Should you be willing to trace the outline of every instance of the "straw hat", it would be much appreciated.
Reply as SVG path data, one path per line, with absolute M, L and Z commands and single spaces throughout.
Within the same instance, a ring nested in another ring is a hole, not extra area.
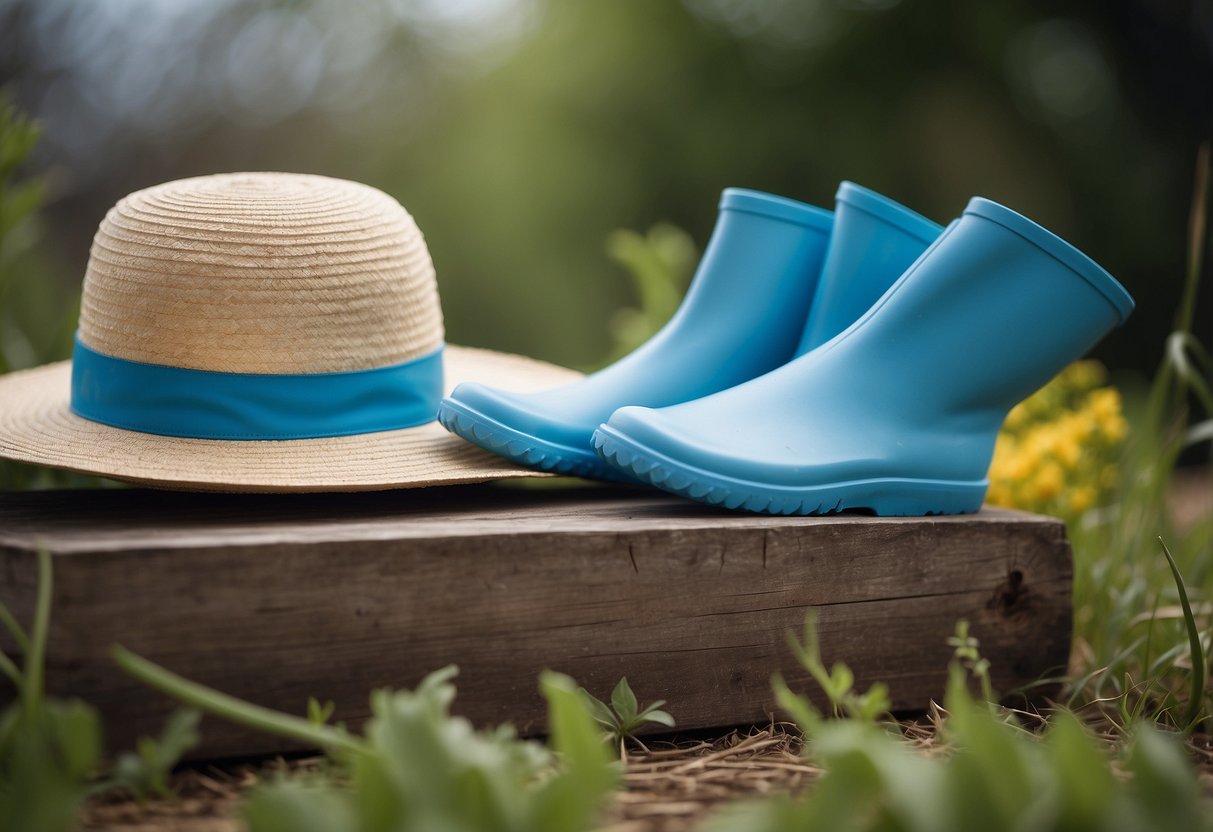
M 445 345 L 434 269 L 421 233 L 410 215 L 390 196 L 368 186 L 320 176 L 273 173 L 239 173 L 184 179 L 130 194 L 109 211 L 96 234 L 86 272 L 74 359 L 0 377 L 0 457 L 162 487 L 227 491 L 323 491 L 388 489 L 534 475 L 451 435 L 434 421 L 439 399 L 461 381 L 484 380 L 515 389 L 542 389 L 577 377 L 573 371 L 513 355 Z

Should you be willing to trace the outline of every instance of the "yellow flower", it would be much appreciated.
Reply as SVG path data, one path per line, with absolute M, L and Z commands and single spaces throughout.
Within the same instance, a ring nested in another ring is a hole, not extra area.
M 1118 444 L 1127 436 L 1128 428 L 1126 420 L 1118 413 L 1106 420 L 1103 425 L 1103 432 L 1108 441 L 1114 444 Z
M 1073 362 L 1063 373 L 1063 377 L 1069 385 L 1080 390 L 1093 388 L 1103 383 L 1107 375 L 1101 364 L 1092 360 Z
M 1121 401 L 1118 390 L 1111 387 L 1106 387 L 1091 392 L 1088 397 L 1088 405 L 1101 423 L 1121 416 Z
M 1060 494 L 1064 484 L 1064 478 L 1062 470 L 1056 463 L 1050 462 L 1040 469 L 1033 481 L 1033 497 L 1042 503 L 1054 500 Z
M 1073 489 L 1069 495 L 1069 508 L 1076 513 L 1081 513 L 1087 510 L 1094 504 L 1095 498 L 1095 490 L 1089 486 L 1081 486 L 1081 487 Z
M 1025 423 L 1029 417 L 1028 408 L 1025 402 L 1021 402 L 1011 409 L 1004 423 L 1004 431 L 1015 431 Z
M 1075 430 L 1065 431 L 1065 435 L 1059 437 L 1054 447 L 1054 453 L 1065 467 L 1071 469 L 1075 468 L 1082 456 L 1082 448 L 1081 441 L 1075 437 Z
M 1120 393 L 1113 387 L 1106 387 L 1106 372 L 1098 362 L 1085 361 L 1072 364 L 1044 387 L 1011 410 L 1000 433 L 990 469 L 988 502 L 1033 510 L 1080 513 L 1102 502 L 1119 481 L 1115 460 L 1115 448 L 1125 438 L 1128 428 L 1123 416 Z
M 986 502 L 993 505 L 1012 506 L 1009 490 L 1004 484 L 991 478 L 991 483 L 987 492 L 986 498 Z

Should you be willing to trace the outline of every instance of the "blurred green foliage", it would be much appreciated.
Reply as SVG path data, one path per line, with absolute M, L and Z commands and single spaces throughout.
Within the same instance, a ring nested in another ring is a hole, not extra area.
M 68 356 L 75 325 L 78 292 L 54 280 L 48 272 L 45 256 L 38 246 L 42 238 L 39 212 L 48 187 L 45 177 L 27 174 L 27 160 L 39 140 L 41 128 L 14 106 L 7 91 L 0 91 L 0 372 L 24 368 Z M 98 478 L 0 460 L 0 490 L 63 487 L 90 487 L 103 483 Z
M 698 254 L 689 234 L 677 227 L 667 223 L 658 223 L 645 235 L 626 229 L 616 230 L 607 237 L 606 250 L 611 259 L 623 267 L 631 278 L 637 302 L 635 306 L 625 306 L 615 311 L 608 323 L 612 346 L 604 363 L 610 363 L 628 354 L 645 342 L 667 322 L 679 306 L 696 265 Z
M 502 832 L 566 832 L 590 829 L 619 778 L 619 770 L 593 721 L 584 696 L 568 677 L 548 671 L 540 676 L 540 688 L 548 704 L 548 746 L 518 738 L 508 724 L 489 731 L 476 731 L 465 718 L 450 715 L 456 671 L 453 665 L 428 674 L 413 691 L 376 690 L 371 694 L 371 714 L 362 737 L 314 719 L 303 719 L 249 704 L 182 678 L 117 646 L 113 656 L 122 668 L 150 686 L 223 718 L 322 748 L 329 754 L 329 767 L 316 774 L 281 779 L 256 788 L 243 807 L 249 832 L 430 832 L 434 830 L 498 830 Z
M 172 713 L 159 739 L 140 738 L 136 752 L 120 754 L 109 777 L 99 777 L 102 753 L 102 723 L 96 710 L 83 700 L 51 698 L 45 695 L 45 659 L 50 619 L 53 575 L 50 554 L 44 550 L 38 553 L 38 585 L 33 621 L 27 633 L 4 604 L 0 604 L 0 624 L 23 655 L 22 667 L 0 651 L 0 670 L 18 695 L 0 711 L 0 829 L 27 832 L 68 832 L 78 827 L 77 812 L 87 795 L 117 790 L 141 799 L 148 795 L 169 796 L 168 775 L 181 756 L 197 743 L 198 712 L 184 709 Z
M 485 343 L 578 365 L 601 353 L 605 319 L 624 301 L 618 279 L 597 256 L 603 231 L 667 220 L 688 229 L 701 247 L 707 241 L 720 189 L 732 185 L 761 188 L 828 207 L 838 180 L 848 178 L 883 191 L 941 222 L 955 216 L 975 192 L 1006 202 L 1088 250 L 1146 300 L 1128 328 L 1158 344 L 1179 292 L 1187 186 L 1195 141 L 1184 147 L 1171 135 L 1158 135 L 1130 98 L 1135 56 L 1119 53 L 1111 15 L 1088 3 L 1072 16 L 1027 3 L 759 3 L 752 22 L 728 4 L 627 1 L 614 3 L 548 3 L 536 33 L 494 71 L 452 87 L 431 121 L 419 126 L 409 153 L 366 172 L 414 209 L 430 241 L 441 278 L 453 340 Z M 1118 334 L 1103 349 L 1113 367 L 1151 368 L 1121 338 Z M 1046 102 L 1048 88 L 1085 82 L 1087 99 Z M 1092 65 L 1082 81 L 1078 68 L 1044 71 L 1068 59 Z
M 806 735 L 806 754 L 826 772 L 805 797 L 778 796 L 727 809 L 707 826 L 715 832 L 786 832 L 790 830 L 848 830 L 852 832 L 987 832 L 1099 832 L 1213 829 L 1213 816 L 1180 741 L 1145 722 L 1134 727 L 1130 740 L 1115 750 L 1091 732 L 1077 715 L 1064 711 L 1053 714 L 1040 734 L 1021 725 L 1017 714 L 986 700 L 975 700 L 969 691 L 972 669 L 983 661 L 966 627 L 957 631 L 936 754 L 916 752 L 903 740 L 897 723 L 879 723 L 880 708 L 854 710 L 846 701 L 883 700 L 885 692 L 876 688 L 861 696 L 826 683 L 822 688 L 837 711 L 848 713 L 847 719 L 825 719 L 803 695 L 794 694 L 776 679 L 776 696 Z M 803 665 L 819 683 L 822 669 L 811 651 L 799 654 Z M 805 644 L 817 644 L 815 625 L 807 621 Z M 845 665 L 834 665 L 833 678 L 853 679 Z
M 0 372 L 31 365 L 64 350 L 59 340 L 65 316 L 62 305 L 56 308 L 56 302 L 66 291 L 52 283 L 43 282 L 37 287 L 23 275 L 23 267 L 28 264 L 32 249 L 39 240 L 37 213 L 46 196 L 47 184 L 44 176 L 28 174 L 23 168 L 39 139 L 42 129 L 14 106 L 8 91 L 0 91 Z
M 1213 358 L 1196 334 L 1195 298 L 1201 287 L 1213 184 L 1210 168 L 1213 145 L 1205 144 L 1199 157 L 1193 192 L 1186 273 L 1183 294 L 1163 356 L 1149 386 L 1131 398 L 1129 438 L 1119 459 L 1119 481 L 1111 504 L 1088 512 L 1069 526 L 1075 557 L 1074 617 L 1075 639 L 1070 681 L 1071 704 L 1116 701 L 1121 724 L 1128 725 L 1144 717 L 1187 728 L 1213 715 L 1213 707 L 1205 683 L 1201 654 L 1210 650 L 1209 620 L 1213 605 L 1213 514 L 1197 518 L 1185 528 L 1178 526 L 1170 499 L 1177 466 L 1184 452 L 1199 452 L 1209 464 L 1208 443 L 1213 431 Z M 1201 611 L 1195 624 L 1192 609 Z
M 1125 282 L 1141 303 L 1130 323 L 1100 346 L 1099 357 L 1113 370 L 1152 371 L 1180 291 L 1187 188 L 1195 145 L 1208 133 L 1213 17 L 1203 2 L 993 0 L 969 3 L 882 0 L 613 0 L 487 0 L 449 5 L 388 0 L 238 0 L 185 12 L 142 0 L 77 4 L 64 0 L 12 0 L 0 60 L 31 112 L 46 118 L 49 142 L 38 162 L 57 174 L 47 246 L 64 294 L 80 279 L 93 229 L 110 204 L 129 190 L 179 176 L 233 169 L 295 169 L 355 178 L 382 187 L 400 199 L 425 231 L 438 269 L 450 341 L 512 350 L 574 366 L 591 366 L 609 354 L 614 311 L 632 302 L 629 283 L 601 252 L 608 231 L 671 221 L 704 246 L 723 186 L 756 187 L 826 206 L 843 177 L 876 188 L 939 221 L 950 219 L 975 192 L 1005 202 L 1075 242 Z M 1205 298 L 1196 321 L 1208 329 L 1213 309 Z

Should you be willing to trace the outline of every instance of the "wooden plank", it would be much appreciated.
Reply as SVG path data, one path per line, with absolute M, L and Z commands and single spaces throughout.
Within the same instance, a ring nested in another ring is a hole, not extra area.
M 941 695 L 950 651 L 944 642 L 959 618 L 970 619 L 1000 689 L 1008 690 L 1064 668 L 1069 650 L 1071 562 L 1063 524 L 1048 518 L 988 508 L 972 516 L 919 518 L 786 518 L 729 513 L 647 491 L 612 488 L 531 489 L 497 485 L 340 495 L 200 495 L 136 490 L 0 494 L 0 600 L 27 621 L 33 605 L 36 548 L 45 545 L 55 558 L 55 586 L 47 685 L 53 693 L 81 696 L 103 710 L 111 748 L 128 747 L 139 734 L 153 732 L 173 704 L 123 676 L 106 656 L 115 641 L 197 681 L 272 707 L 300 713 L 309 695 L 338 702 L 337 718 L 357 726 L 366 716 L 369 690 L 413 685 L 428 671 L 452 662 L 461 666 L 456 710 L 480 725 L 511 721 L 525 734 L 544 730 L 536 677 L 543 668 L 560 669 L 600 695 L 625 673 L 643 699 L 665 698 L 684 729 L 763 722 L 774 709 L 768 677 L 781 670 L 795 688 L 812 688 L 785 648 L 784 631 L 800 628 L 806 609 L 818 607 L 825 660 L 850 663 L 861 686 L 886 680 L 898 709 L 919 710 Z M 206 719 L 201 758 L 288 751 L 289 743 Z

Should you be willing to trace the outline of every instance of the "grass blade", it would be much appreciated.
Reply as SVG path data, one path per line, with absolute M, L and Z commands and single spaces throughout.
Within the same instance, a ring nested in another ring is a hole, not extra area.
M 0 673 L 2 673 L 10 679 L 18 691 L 22 691 L 24 684 L 20 671 L 14 662 L 4 653 L 0 652 Z
M 40 705 L 42 696 L 44 661 L 48 634 L 53 585 L 53 573 L 51 555 L 47 549 L 40 547 L 37 554 L 38 566 L 38 583 L 33 626 L 29 641 L 29 648 L 25 658 L 23 696 L 28 713 Z
M 0 602 L 0 625 L 3 625 L 9 632 L 23 654 L 28 654 L 29 648 L 29 640 L 28 636 L 7 607 Z
M 1205 658 L 1201 642 L 1199 629 L 1192 611 L 1182 575 L 1173 556 L 1164 540 L 1159 536 L 1159 541 L 1171 570 L 1176 586 L 1182 610 L 1190 648 L 1192 668 L 1191 673 L 1192 677 L 1188 710 L 1185 721 L 1184 732 L 1191 732 L 1201 717 L 1205 692 L 1206 676 Z
M 1210 165 L 1211 145 L 1207 140 L 1198 148 L 1195 176 L 1189 216 L 1189 248 L 1187 262 L 1188 268 L 1183 292 L 1176 319 L 1176 329 L 1189 333 L 1195 312 L 1196 297 L 1200 281 L 1208 222 L 1207 213 L 1210 178 Z
M 307 720 L 247 702 L 183 678 L 119 645 L 111 647 L 111 654 L 117 664 L 126 672 L 140 681 L 186 704 L 227 720 L 267 733 L 301 741 L 325 749 L 339 749 L 356 752 L 365 750 L 366 743 L 344 731 L 325 725 L 316 725 Z

